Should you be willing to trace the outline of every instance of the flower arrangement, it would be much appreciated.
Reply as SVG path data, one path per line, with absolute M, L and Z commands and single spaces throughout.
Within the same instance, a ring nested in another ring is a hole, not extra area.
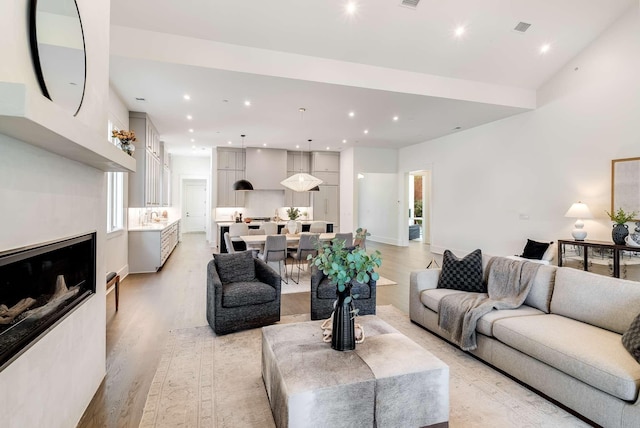
M 291 207 L 286 210 L 286 211 L 290 220 L 296 220 L 299 216 L 300 218 L 300 212 L 298 208 Z
M 634 211 L 630 213 L 626 213 L 621 207 L 613 214 L 605 210 L 606 213 L 614 223 L 619 224 L 624 224 L 636 218 L 638 212 Z
M 120 142 L 120 146 L 123 151 L 132 156 L 135 150 L 135 146 L 131 143 L 137 140 L 134 131 L 118 130 L 114 129 L 112 132 L 112 137 L 117 138 Z

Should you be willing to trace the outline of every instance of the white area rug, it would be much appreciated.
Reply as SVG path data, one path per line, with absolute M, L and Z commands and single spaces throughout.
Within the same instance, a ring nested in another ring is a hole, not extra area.
M 140 427 L 239 428 L 256 428 L 275 427 L 261 375 L 261 328 L 216 337 L 209 326 L 172 331 L 148 394 Z M 489 427 L 493 428 L 534 427 L 588 427 L 585 423 L 505 376 L 411 322 L 406 314 L 389 305 L 377 307 L 377 315 L 450 366 L 450 428 Z M 283 317 L 282 323 L 309 321 L 309 314 Z
M 310 274 L 308 269 L 300 271 L 300 280 L 298 285 L 289 277 L 288 284 L 283 282 L 281 286 L 281 293 L 286 294 L 306 292 L 310 292 Z M 377 282 L 377 286 L 396 285 L 396 282 L 381 276 Z M 294 265 L 293 274 L 293 279 L 298 280 L 298 269 Z M 287 275 L 291 274 L 290 266 L 288 264 Z

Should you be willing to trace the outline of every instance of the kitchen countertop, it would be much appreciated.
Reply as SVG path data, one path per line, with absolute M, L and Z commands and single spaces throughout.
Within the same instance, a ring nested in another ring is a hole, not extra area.
M 235 223 L 236 222 L 229 221 L 223 220 L 225 221 L 216 221 L 217 225 L 220 226 L 228 226 Z M 309 224 L 314 223 L 314 220 L 297 220 L 295 221 L 299 221 L 303 224 Z M 247 224 L 249 225 L 260 225 L 264 222 L 262 221 L 253 221 L 249 223 Z M 272 222 L 280 225 L 286 225 L 288 221 L 289 220 L 282 220 L 278 222 Z
M 127 231 L 161 231 L 172 225 L 180 220 L 180 218 L 176 219 L 173 219 L 166 222 L 167 223 L 161 222 L 155 222 L 142 226 L 138 226 L 130 227 Z

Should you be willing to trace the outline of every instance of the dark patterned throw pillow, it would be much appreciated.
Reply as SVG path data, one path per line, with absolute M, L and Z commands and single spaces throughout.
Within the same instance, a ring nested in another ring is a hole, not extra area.
M 249 282 L 255 280 L 255 266 L 253 257 L 251 251 L 243 251 L 243 252 L 215 254 L 214 257 L 217 271 L 221 281 L 224 284 L 235 282 Z
M 640 363 L 640 313 L 632 322 L 627 330 L 622 337 L 622 343 L 626 350 Z
M 482 254 L 479 248 L 461 259 L 457 258 L 451 251 L 445 250 L 443 257 L 443 264 L 437 287 L 442 288 L 459 290 L 471 292 L 487 292 L 486 287 L 483 283 L 482 266 Z
M 551 243 L 532 241 L 534 240 L 527 239 L 527 243 L 520 258 L 521 257 L 529 259 L 541 260 L 545 253 Z

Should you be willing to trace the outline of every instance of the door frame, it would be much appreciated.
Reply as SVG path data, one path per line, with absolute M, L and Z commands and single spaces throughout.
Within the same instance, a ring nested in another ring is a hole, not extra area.
M 206 207 L 205 212 L 205 232 L 207 241 L 211 242 L 211 182 L 210 177 L 203 175 L 185 175 L 180 175 L 180 212 L 181 218 L 185 218 L 185 186 L 187 181 L 200 180 L 205 182 Z M 181 234 L 183 230 L 181 227 Z

